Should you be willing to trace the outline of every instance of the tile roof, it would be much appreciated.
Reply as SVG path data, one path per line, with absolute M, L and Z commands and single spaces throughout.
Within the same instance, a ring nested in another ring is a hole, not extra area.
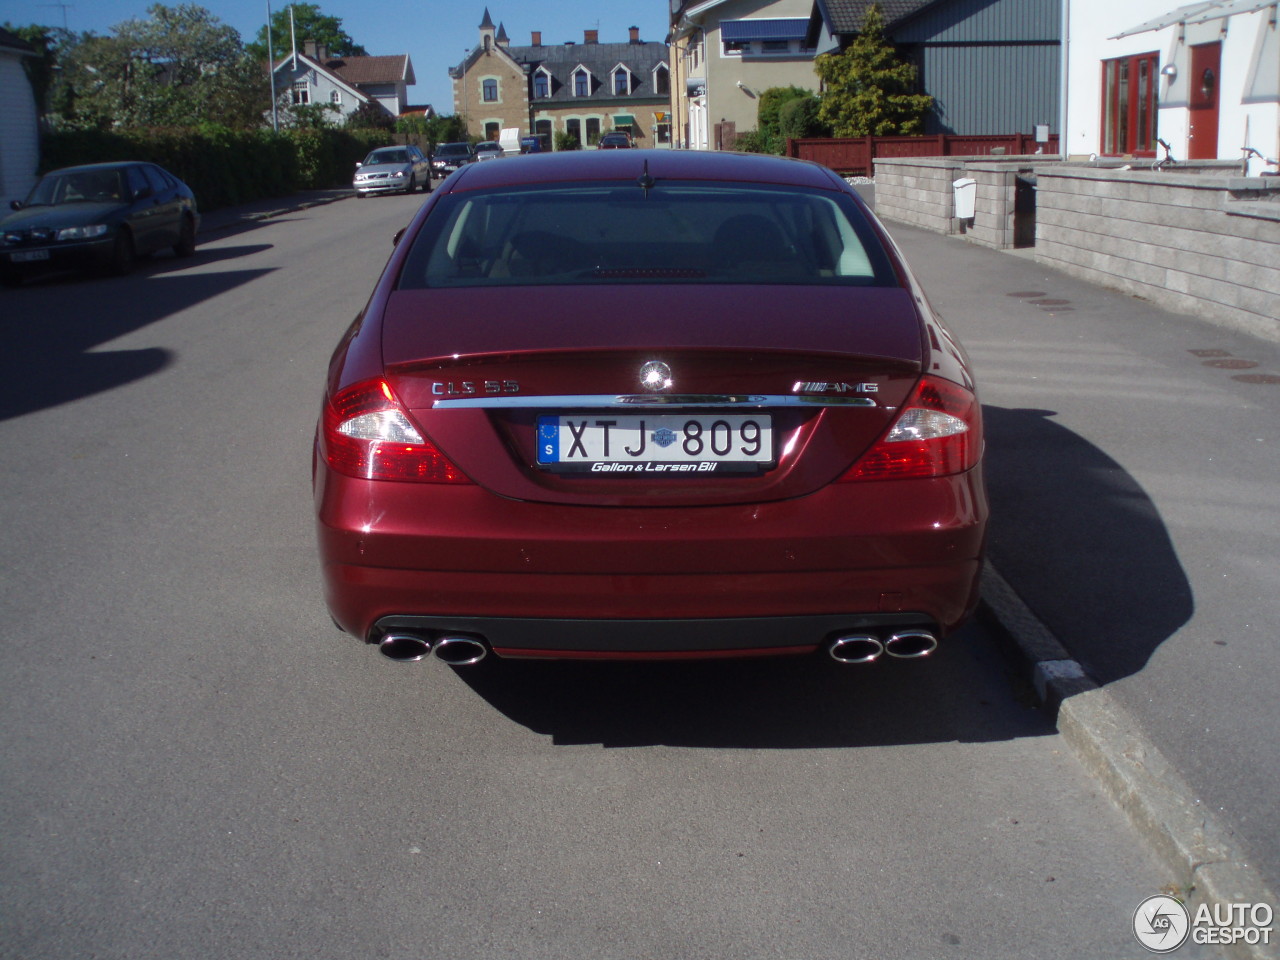
M 416 82 L 413 75 L 413 69 L 407 54 L 401 55 L 353 57 L 327 59 L 323 64 L 324 68 L 351 85 L 404 82 L 411 85 Z
M 873 3 L 878 1 L 886 29 L 890 28 L 936 2 L 938 0 L 818 0 L 818 5 L 825 13 L 825 18 L 829 27 L 834 34 L 845 34 L 856 33 L 860 29 L 867 10 Z

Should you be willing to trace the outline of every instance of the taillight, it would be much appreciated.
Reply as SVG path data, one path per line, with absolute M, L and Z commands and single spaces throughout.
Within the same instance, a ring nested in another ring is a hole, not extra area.
M 950 381 L 926 376 L 922 378 L 890 430 L 842 477 L 841 481 L 936 477 L 964 472 L 976 465 L 981 455 L 982 441 L 980 408 L 974 392 Z
M 436 483 L 466 483 L 470 482 L 435 446 L 425 439 L 409 419 L 387 383 L 380 379 L 356 384 L 329 398 L 323 410 L 323 438 L 326 461 L 336 471 L 355 478 Z

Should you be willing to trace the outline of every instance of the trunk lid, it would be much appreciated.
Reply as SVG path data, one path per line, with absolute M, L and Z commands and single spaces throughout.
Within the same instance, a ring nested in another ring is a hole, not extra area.
M 475 482 L 507 498 L 593 505 L 708 505 L 801 497 L 836 479 L 884 432 L 921 373 L 924 351 L 919 315 L 909 291 L 900 288 L 640 285 L 401 290 L 390 296 L 383 318 L 383 360 L 393 389 L 432 442 Z M 540 440 L 557 423 L 570 457 L 587 450 L 574 439 L 602 434 L 616 459 L 632 462 L 617 449 L 644 450 L 652 466 L 597 467 L 540 462 Z M 667 388 L 647 389 L 641 374 L 652 363 L 665 364 Z M 712 456 L 711 448 L 753 454 L 767 463 L 730 464 Z M 663 466 L 665 452 L 644 444 L 646 435 L 660 442 L 665 427 L 671 459 L 696 466 Z M 755 449 L 760 430 L 772 443 L 772 457 Z

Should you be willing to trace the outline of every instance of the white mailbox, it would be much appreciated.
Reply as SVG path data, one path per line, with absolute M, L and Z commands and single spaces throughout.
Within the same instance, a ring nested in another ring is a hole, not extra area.
M 962 178 L 953 181 L 955 213 L 955 217 L 959 219 L 972 219 L 975 215 L 976 191 L 977 181 L 970 178 Z

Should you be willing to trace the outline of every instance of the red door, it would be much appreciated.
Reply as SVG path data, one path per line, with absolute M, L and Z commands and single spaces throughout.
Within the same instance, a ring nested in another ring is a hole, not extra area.
M 1219 110 L 1219 87 L 1221 46 L 1220 42 L 1191 46 L 1191 67 L 1189 81 L 1189 107 L 1190 113 L 1188 158 L 1193 159 L 1216 159 L 1218 150 Z

